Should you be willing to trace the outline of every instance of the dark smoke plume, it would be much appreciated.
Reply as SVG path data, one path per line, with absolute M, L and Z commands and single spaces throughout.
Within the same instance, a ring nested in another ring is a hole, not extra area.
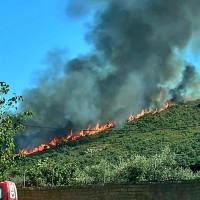
M 137 112 L 144 108 L 153 107 L 162 107 L 165 102 L 172 100 L 178 102 L 191 98 L 195 91 L 199 90 L 199 79 L 193 67 L 184 67 L 184 62 L 180 58 L 176 56 L 175 49 L 181 51 L 187 46 L 191 39 L 195 39 L 198 43 L 198 38 L 194 38 L 199 29 L 198 19 L 200 18 L 200 0 L 144 0 L 138 1 L 132 0 L 122 0 L 96 1 L 86 0 L 80 5 L 80 1 L 76 0 L 66 9 L 67 13 L 71 16 L 75 17 L 95 9 L 94 22 L 86 36 L 87 41 L 93 45 L 92 53 L 70 60 L 62 67 L 62 62 L 54 63 L 54 69 L 56 73 L 48 73 L 42 76 L 39 80 L 36 88 L 26 90 L 23 95 L 25 100 L 21 107 L 33 111 L 35 116 L 30 123 L 34 125 L 43 126 L 51 126 L 65 129 L 76 128 L 85 128 L 89 124 L 93 124 L 97 121 L 107 122 L 109 120 L 125 121 L 131 112 Z M 49 138 L 50 133 L 53 135 L 62 133 L 62 131 L 46 131 L 42 130 L 28 129 L 27 133 L 35 132 L 42 135 L 37 138 L 45 137 Z M 59 60 L 59 53 L 52 55 L 52 60 Z M 195 98 L 198 98 L 200 93 L 196 93 Z M 58 68 L 62 68 L 61 72 Z

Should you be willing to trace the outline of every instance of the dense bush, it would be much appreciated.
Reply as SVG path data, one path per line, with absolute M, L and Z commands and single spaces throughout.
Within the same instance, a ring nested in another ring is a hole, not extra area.
M 175 105 L 159 113 L 154 114 L 150 113 L 140 118 L 129 123 L 126 122 L 106 131 L 74 141 L 70 141 L 69 144 L 63 144 L 45 151 L 31 155 L 25 156 L 24 160 L 19 160 L 14 171 L 10 172 L 10 179 L 15 178 L 18 183 L 22 182 L 24 171 L 27 170 L 26 174 L 27 184 L 34 186 L 77 185 L 94 184 L 132 182 L 145 181 L 153 181 L 176 180 L 191 179 L 198 178 L 200 174 L 193 174 L 189 168 L 192 165 L 200 165 L 200 121 L 200 100 L 190 102 L 187 102 L 181 105 Z M 170 148 L 163 148 L 166 146 Z
M 80 185 L 102 184 L 111 183 L 133 183 L 143 181 L 158 181 L 177 180 L 181 180 L 194 179 L 199 177 L 199 173 L 195 174 L 188 168 L 184 169 L 177 166 L 175 153 L 170 151 L 169 147 L 167 147 L 162 150 L 160 154 L 156 154 L 148 158 L 144 156 L 137 155 L 133 156 L 129 159 L 125 159 L 119 158 L 117 163 L 109 163 L 105 160 L 101 160 L 98 164 L 96 164 L 82 168 L 76 164 L 72 165 L 68 163 L 68 164 L 59 165 L 52 160 L 48 158 L 44 160 L 38 160 L 37 165 L 33 168 L 29 169 L 27 173 L 27 185 L 40 187 L 53 186 Z M 19 178 L 17 175 L 15 180 L 19 185 Z

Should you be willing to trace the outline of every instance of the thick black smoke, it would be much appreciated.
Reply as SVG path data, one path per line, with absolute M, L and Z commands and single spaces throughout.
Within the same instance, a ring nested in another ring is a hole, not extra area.
M 60 64 L 61 72 L 55 62 L 53 68 L 55 72 L 51 73 L 47 73 L 40 78 L 36 88 L 26 90 L 23 95 L 25 100 L 22 105 L 22 109 L 28 109 L 33 111 L 35 116 L 31 124 L 39 126 L 51 126 L 61 128 L 84 128 L 89 124 L 93 124 L 99 120 L 105 122 L 112 120 L 125 121 L 131 112 L 139 112 L 142 108 L 155 107 L 161 107 L 166 102 L 172 100 L 177 102 L 190 98 L 189 94 L 194 94 L 196 90 L 199 90 L 199 78 L 192 67 L 184 67 L 184 62 L 176 56 L 175 50 L 183 50 L 194 37 L 199 30 L 198 21 L 200 17 L 200 0 L 144 0 L 138 1 L 123 0 L 95 1 L 87 0 L 80 6 L 80 1 L 76 0 L 66 9 L 69 14 L 76 17 L 90 11 L 94 8 L 96 11 L 93 24 L 88 31 L 86 38 L 93 46 L 91 53 L 74 59 L 69 61 L 62 67 L 62 61 Z M 53 60 L 59 60 L 59 54 L 52 55 Z M 194 82 L 189 74 L 196 77 Z M 49 137 L 50 130 L 44 132 Z M 29 132 L 41 132 L 41 130 L 34 130 Z M 53 131 L 53 135 L 58 133 Z M 196 94 L 195 98 L 200 97 Z M 195 38 L 197 42 L 199 38 Z

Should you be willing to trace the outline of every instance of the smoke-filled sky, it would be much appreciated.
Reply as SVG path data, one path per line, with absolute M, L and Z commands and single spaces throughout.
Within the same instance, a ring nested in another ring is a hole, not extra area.
M 11 85 L 11 89 L 19 94 L 21 94 L 24 88 L 35 86 L 35 77 L 38 71 L 48 68 L 48 65 L 44 62 L 49 51 L 56 49 L 62 49 L 66 50 L 66 58 L 71 58 L 88 51 L 90 47 L 86 41 L 84 36 L 88 29 L 87 23 L 93 22 L 91 9 L 95 7 L 90 3 L 96 1 L 79 1 L 75 0 L 72 2 L 77 2 L 78 6 L 73 13 L 73 8 L 66 16 L 66 8 L 71 2 L 67 0 L 42 0 L 44 1 L 36 0 L 28 0 L 30 1 L 22 0 L 18 1 L 8 0 L 1 0 L 0 5 L 0 24 L 1 22 L 0 31 L 0 79 L 5 81 Z M 200 60 L 200 53 L 191 51 L 188 47 L 186 56 L 184 58 L 197 67 Z M 74 14 L 79 13 L 79 16 Z
M 2 69 L 3 64 L 9 69 L 10 77 L 11 82 L 19 85 L 17 80 L 24 81 L 24 102 L 20 108 L 34 111 L 34 119 L 28 122 L 36 126 L 49 126 L 68 129 L 73 128 L 83 128 L 98 121 L 106 122 L 110 120 L 125 121 L 131 112 L 137 112 L 144 108 L 151 108 L 162 107 L 167 101 L 180 102 L 193 99 L 200 98 L 200 79 L 197 70 L 199 66 L 198 59 L 200 44 L 199 34 L 200 30 L 199 20 L 200 16 L 200 2 L 196 0 L 143 0 L 139 1 L 121 0 L 90 0 L 56 1 L 60 3 L 33 1 L 31 5 L 24 1 L 22 6 L 13 7 L 12 1 L 4 1 L 4 18 L 9 21 L 2 30 L 7 29 L 8 35 L 4 35 L 5 40 L 0 46 L 4 56 L 0 64 Z M 30 72 L 34 74 L 32 83 L 26 88 L 28 80 L 24 77 L 31 77 Z M 28 130 L 28 133 L 40 134 L 41 130 Z M 35 67 L 42 59 L 43 63 Z M 48 136 L 49 132 L 42 132 Z M 13 16 L 13 10 L 17 16 Z M 54 135 L 60 131 L 54 131 Z M 69 51 L 72 50 L 71 57 Z M 43 70 L 38 70 L 45 67 Z

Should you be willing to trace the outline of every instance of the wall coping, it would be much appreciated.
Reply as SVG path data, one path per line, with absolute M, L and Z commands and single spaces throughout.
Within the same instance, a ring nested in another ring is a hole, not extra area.
M 112 183 L 106 184 L 86 185 L 78 186 L 65 186 L 41 187 L 28 187 L 24 188 L 22 187 L 18 187 L 19 190 L 35 190 L 35 189 L 39 190 L 43 190 L 50 189 L 48 190 L 67 189 L 77 189 L 90 188 L 94 188 L 111 187 L 117 187 L 115 186 L 122 187 L 132 187 L 145 186 L 162 185 L 175 185 L 179 184 L 182 185 L 186 184 L 199 183 L 200 185 L 200 179 L 194 179 L 196 180 L 191 180 L 173 181 L 165 181 L 151 182 L 147 182 L 129 183 L 124 183 L 116 184 Z

